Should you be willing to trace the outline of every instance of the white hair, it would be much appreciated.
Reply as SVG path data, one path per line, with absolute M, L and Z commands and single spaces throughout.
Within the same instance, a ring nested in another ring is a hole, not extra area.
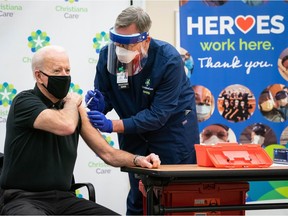
M 34 77 L 35 75 L 35 70 L 38 70 L 43 69 L 45 61 L 45 59 L 50 57 L 56 53 L 54 52 L 61 53 L 66 53 L 66 51 L 63 47 L 56 45 L 49 45 L 44 47 L 43 47 L 36 51 L 36 52 L 32 58 L 32 62 L 31 64 L 33 75 Z

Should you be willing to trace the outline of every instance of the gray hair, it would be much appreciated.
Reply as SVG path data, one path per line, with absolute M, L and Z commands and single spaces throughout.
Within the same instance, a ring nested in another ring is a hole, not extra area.
M 149 15 L 141 8 L 140 7 L 136 7 L 130 6 L 122 11 L 118 16 L 115 23 L 114 27 L 115 29 L 120 28 L 124 28 L 129 26 L 134 23 L 136 26 L 139 32 L 139 33 L 148 32 L 150 30 L 152 22 Z

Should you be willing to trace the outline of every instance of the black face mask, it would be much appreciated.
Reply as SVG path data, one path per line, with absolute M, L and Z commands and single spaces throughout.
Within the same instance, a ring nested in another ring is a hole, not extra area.
M 42 84 L 47 90 L 50 93 L 55 97 L 59 99 L 63 99 L 67 94 L 69 91 L 71 80 L 71 76 L 50 76 L 43 72 L 43 71 L 39 71 L 43 74 L 48 77 L 48 83 L 47 87 L 43 84 Z

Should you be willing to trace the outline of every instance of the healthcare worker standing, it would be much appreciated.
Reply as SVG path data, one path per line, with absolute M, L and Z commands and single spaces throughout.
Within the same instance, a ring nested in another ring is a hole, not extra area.
M 199 134 L 195 103 L 195 95 L 184 70 L 184 64 L 178 51 L 171 45 L 165 42 L 151 38 L 148 32 L 151 26 L 150 16 L 140 8 L 131 6 L 122 11 L 118 16 L 114 26 L 110 31 L 111 43 L 101 50 L 97 66 L 94 85 L 95 89 L 88 91 L 85 97 L 86 104 L 93 97 L 88 106 L 88 116 L 92 124 L 102 132 L 117 132 L 118 134 L 120 148 L 135 154 L 142 155 L 153 152 L 159 155 L 162 164 L 189 164 L 196 163 L 194 144 L 199 143 Z M 143 214 L 142 195 L 139 189 L 139 180 L 135 178 L 133 173 L 129 173 L 129 178 L 131 187 L 127 200 L 127 215 Z M 105 114 L 113 109 L 114 109 L 121 119 L 111 120 L 106 118 Z M 137 157 L 135 161 L 137 166 Z

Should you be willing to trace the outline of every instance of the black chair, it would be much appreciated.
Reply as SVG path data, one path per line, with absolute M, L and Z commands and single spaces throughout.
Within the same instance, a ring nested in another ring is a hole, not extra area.
M 74 194 L 76 190 L 82 188 L 82 187 L 86 187 L 88 191 L 88 197 L 90 201 L 96 202 L 96 196 L 95 189 L 92 183 L 75 183 L 74 175 L 73 174 L 72 181 L 72 182 L 70 190 L 70 192 L 71 190 Z
M 82 188 L 82 187 L 86 187 L 88 191 L 88 196 L 89 200 L 95 202 L 96 200 L 96 196 L 95 189 L 93 185 L 94 184 L 88 183 L 75 183 L 74 175 L 73 174 L 72 181 L 70 191 L 74 193 L 76 196 L 76 190 Z M 0 152 L 0 176 L 2 172 L 3 163 L 4 159 L 4 154 Z

